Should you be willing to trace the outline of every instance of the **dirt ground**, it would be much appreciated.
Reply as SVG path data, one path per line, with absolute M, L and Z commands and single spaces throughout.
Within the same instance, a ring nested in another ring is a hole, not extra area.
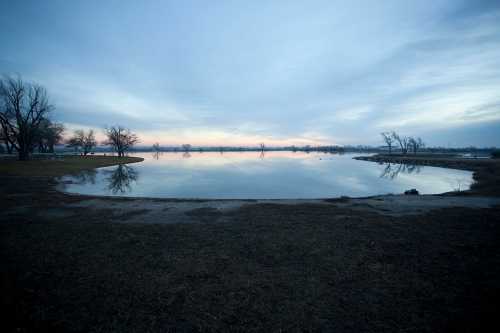
M 55 189 L 55 180 L 47 177 L 0 177 L 1 280 L 3 325 L 6 332 L 100 331 L 140 332 L 241 331 L 434 332 L 439 331 L 468 332 L 484 331 L 488 324 L 496 323 L 500 307 L 500 204 L 497 185 L 500 171 L 497 165 L 469 164 L 468 169 L 475 171 L 476 184 L 469 192 L 434 196 L 383 196 L 360 199 L 243 201 L 239 200 L 167 200 L 87 197 L 63 194 Z

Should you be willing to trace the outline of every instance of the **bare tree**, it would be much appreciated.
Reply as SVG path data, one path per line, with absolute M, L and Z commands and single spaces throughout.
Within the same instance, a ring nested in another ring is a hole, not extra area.
M 161 149 L 159 143 L 157 142 L 155 143 L 154 143 L 152 147 L 153 151 L 158 152 L 160 152 Z
M 42 86 L 22 81 L 21 77 L 15 78 L 8 76 L 4 76 L 0 81 L 0 120 L 1 126 L 7 134 L 6 136 L 10 142 L 18 152 L 19 160 L 27 160 L 36 143 L 36 137 L 40 124 L 43 119 L 47 119 L 50 112 L 53 108 L 49 103 L 46 91 Z
M 399 145 L 402 153 L 405 154 L 407 154 L 409 146 L 409 138 L 405 136 L 401 136 L 395 132 L 392 132 L 391 136 Z
M 183 143 L 182 148 L 186 153 L 190 151 L 192 146 L 189 144 L 184 144 Z
M 37 132 L 36 139 L 38 147 L 38 151 L 42 153 L 53 153 L 55 145 L 62 142 L 64 129 L 64 125 L 60 123 L 53 123 L 47 119 L 43 119 L 40 124 L 39 128 Z
M 265 144 L 264 143 L 260 143 L 260 148 L 261 152 L 264 152 L 265 148 Z
M 154 143 L 152 147 L 153 153 L 153 158 L 157 160 L 159 160 L 159 159 L 161 152 L 161 148 L 159 143 L 157 142 L 155 143 Z
M 421 138 L 420 137 L 415 139 L 416 138 L 410 137 L 408 141 L 408 145 L 414 154 L 416 154 L 419 149 L 425 147 L 425 145 Z
M 75 130 L 73 136 L 68 141 L 68 147 L 81 148 L 83 152 L 84 156 L 91 152 L 97 144 L 97 142 L 94 135 L 94 131 L 90 129 L 87 133 L 83 130 Z
M 393 137 L 391 133 L 389 132 L 382 132 L 381 135 L 387 146 L 389 150 L 389 154 L 393 153 L 392 152 L 392 147 L 394 142 L 395 142 Z
M 126 151 L 139 142 L 138 136 L 130 131 L 130 130 L 120 126 L 113 126 L 105 129 L 105 135 L 107 136 L 107 140 L 105 140 L 103 144 L 112 146 L 115 151 L 117 152 L 119 157 L 123 157 Z

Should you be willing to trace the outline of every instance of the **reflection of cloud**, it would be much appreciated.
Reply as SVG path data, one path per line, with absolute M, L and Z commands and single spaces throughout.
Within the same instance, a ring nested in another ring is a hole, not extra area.
M 96 169 L 89 169 L 87 170 L 83 170 L 78 173 L 72 177 L 73 182 L 77 184 L 95 184 L 97 171 Z
M 81 184 L 74 182 L 67 185 L 67 190 L 79 193 L 103 195 L 108 194 L 159 197 L 180 197 L 263 198 L 267 197 L 280 198 L 315 198 L 345 195 L 352 196 L 364 196 L 385 193 L 400 193 L 411 188 L 417 188 L 422 194 L 439 193 L 463 187 L 467 180 L 472 180 L 472 172 L 429 167 L 421 168 L 417 166 L 391 164 L 387 175 L 397 174 L 392 181 L 379 177 L 387 166 L 352 159 L 353 154 L 337 155 L 328 155 L 312 152 L 308 154 L 301 152 L 274 152 L 266 151 L 265 159 L 259 159 L 260 152 L 228 152 L 221 155 L 217 152 L 194 153 L 191 158 L 185 159 L 179 154 L 165 152 L 159 160 L 155 160 L 151 153 L 143 153 L 139 156 L 146 158 L 144 162 L 133 165 L 134 169 L 128 166 L 110 167 L 98 171 L 99 180 L 94 183 Z M 137 178 L 137 171 L 141 172 L 141 178 Z

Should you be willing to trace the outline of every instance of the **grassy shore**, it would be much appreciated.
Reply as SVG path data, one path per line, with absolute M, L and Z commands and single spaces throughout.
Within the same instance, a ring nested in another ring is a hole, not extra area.
M 50 159 L 37 159 L 26 161 L 20 161 L 12 159 L 8 159 L 0 160 L 0 175 L 31 177 L 55 177 L 70 174 L 74 174 L 86 170 L 115 165 L 140 162 L 144 160 L 143 158 L 135 157 L 100 156 L 94 155 L 89 156 L 67 156 Z
M 435 156 L 432 154 L 418 154 L 414 155 L 410 154 L 376 154 L 378 155 L 356 157 L 355 159 L 374 162 L 383 163 L 410 164 L 423 165 L 474 171 L 473 177 L 475 181 L 472 185 L 470 190 L 465 193 L 475 195 L 489 195 L 500 196 L 500 159 L 482 159 L 464 158 L 450 157 L 439 155 Z
M 0 176 L 0 238 L 2 314 L 4 332 L 98 331 L 103 332 L 180 332 L 203 331 L 291 332 L 312 331 L 361 332 L 470 332 L 481 331 L 498 320 L 500 303 L 500 207 L 486 209 L 454 208 L 434 210 L 418 215 L 390 216 L 345 204 L 349 199 L 327 201 L 320 203 L 273 204 L 249 203 L 233 210 L 198 208 L 185 213 L 190 223 L 177 223 L 166 200 L 102 199 L 64 195 L 39 178 Z M 133 210 L 125 212 L 113 207 L 133 206 L 137 202 L 149 202 L 165 213 L 156 216 L 158 224 L 129 223 L 148 217 L 147 207 L 140 204 Z M 483 166 L 474 165 L 478 186 L 473 194 L 486 195 L 491 189 Z M 356 206 L 364 206 L 363 201 L 357 200 Z

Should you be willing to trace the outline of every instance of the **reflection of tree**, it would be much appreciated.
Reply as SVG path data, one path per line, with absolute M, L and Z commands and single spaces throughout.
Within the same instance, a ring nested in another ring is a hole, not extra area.
M 380 176 L 380 178 L 395 179 L 401 172 L 406 174 L 419 173 L 421 169 L 421 165 L 409 164 L 395 164 L 387 163 L 383 171 Z
M 97 170 L 93 169 L 88 169 L 90 170 L 83 170 L 74 176 L 74 183 L 79 184 L 86 184 L 90 183 L 91 184 L 95 184 L 96 178 Z
M 457 192 L 461 192 L 469 188 L 471 184 L 468 180 L 464 178 L 462 178 L 454 180 L 455 186 L 453 187 L 453 191 Z
M 259 155 L 260 159 L 264 159 L 265 157 L 265 152 L 263 149 L 260 153 L 260 157 Z
M 154 159 L 159 160 L 159 158 L 163 153 L 159 151 L 155 151 L 157 152 L 153 152 L 152 156 L 153 158 Z
M 190 158 L 191 156 L 192 155 L 188 152 L 184 152 L 182 156 L 184 158 Z
M 138 172 L 131 167 L 126 165 L 119 165 L 115 170 L 111 171 L 112 170 L 106 171 L 109 175 L 106 179 L 108 184 L 108 188 L 113 194 L 120 193 L 125 193 L 131 191 L 131 186 L 133 182 L 137 181 L 138 177 Z

